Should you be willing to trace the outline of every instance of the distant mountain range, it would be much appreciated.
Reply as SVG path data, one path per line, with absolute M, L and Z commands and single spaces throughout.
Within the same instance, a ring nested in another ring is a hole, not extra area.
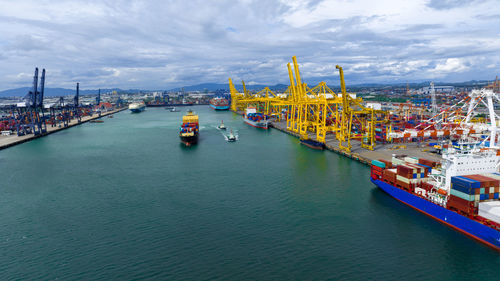
M 205 92 L 203 91 L 212 92 L 218 90 L 228 90 L 228 84 L 207 83 L 169 89 L 168 92 L 176 92 L 184 90 L 186 92 L 191 92 L 196 91 Z M 383 84 L 369 83 L 349 85 L 349 90 L 357 90 L 365 88 L 403 87 L 406 87 L 406 83 Z M 29 87 L 21 87 L 23 88 L 7 89 L 9 90 L 0 91 L 0 97 L 23 97 L 33 88 Z M 75 89 L 56 88 L 45 88 L 45 96 L 71 96 L 75 95 L 76 91 Z M 484 85 L 488 84 L 489 81 L 484 80 L 480 81 L 473 80 L 473 81 L 462 82 L 456 83 L 436 82 L 435 86 L 444 85 L 448 85 L 462 87 Z M 112 88 L 110 89 L 101 89 L 101 93 L 116 91 L 120 93 L 133 93 L 157 91 L 165 91 L 163 90 L 149 90 L 131 89 L 125 90 L 117 88 Z M 98 93 L 98 89 L 91 89 L 87 90 L 80 90 L 80 95 L 94 95 Z M 430 82 L 426 81 L 427 82 L 415 83 L 409 83 L 410 88 L 416 88 L 428 86 Z M 273 91 L 286 89 L 289 85 L 281 84 L 277 84 L 273 86 L 268 86 Z M 257 85 L 246 85 L 248 90 L 260 90 L 267 86 L 265 85 L 255 84 Z M 237 83 L 235 86 L 237 90 L 242 91 L 242 87 L 241 83 Z M 338 85 L 328 86 L 333 89 L 339 89 Z
M 60 96 L 75 95 L 77 89 L 54 88 L 44 88 L 44 96 Z M 7 89 L 9 90 L 0 91 L 0 97 L 24 97 L 28 92 L 32 90 L 32 87 L 21 87 L 23 88 Z M 94 89 L 90 90 L 80 90 L 80 95 L 89 95 L 98 93 L 98 89 Z M 119 89 L 101 89 L 101 93 L 111 92 L 115 90 L 118 91 L 122 91 Z

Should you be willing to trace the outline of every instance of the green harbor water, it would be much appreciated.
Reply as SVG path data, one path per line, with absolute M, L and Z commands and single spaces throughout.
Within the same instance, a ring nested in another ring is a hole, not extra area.
M 327 151 L 315 151 L 300 145 L 298 139 L 275 130 L 263 131 L 244 124 L 241 117 L 229 112 L 216 112 L 205 106 L 195 106 L 201 125 L 199 144 L 188 149 L 179 143 L 178 131 L 183 112 L 172 113 L 161 108 L 149 108 L 139 115 L 124 111 L 100 124 L 85 124 L 7 149 L 0 151 L 0 280 L 336 280 L 500 280 L 500 255 L 493 250 L 421 214 L 390 197 L 369 182 L 369 167 Z M 239 141 L 229 144 L 215 127 L 222 121 L 239 134 Z

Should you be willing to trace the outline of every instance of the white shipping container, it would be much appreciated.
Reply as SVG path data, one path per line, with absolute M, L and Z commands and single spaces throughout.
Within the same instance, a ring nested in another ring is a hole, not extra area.
M 396 179 L 408 184 L 410 183 L 410 180 L 406 178 L 399 175 L 398 176 L 397 174 Z
M 500 201 L 491 201 L 487 202 L 481 202 L 479 205 L 479 210 L 482 210 L 488 212 L 492 211 L 493 212 L 499 212 L 497 213 L 500 217 Z
M 401 165 L 405 163 L 403 160 L 396 158 L 392 158 L 392 165 L 395 166 Z
M 500 180 L 500 176 L 492 173 L 488 173 L 483 175 L 497 180 Z
M 489 220 L 493 221 L 497 223 L 500 223 L 500 215 L 495 214 L 479 210 L 478 215 Z
M 409 163 L 416 164 L 418 164 L 418 159 L 416 159 L 412 157 L 405 157 L 404 160 L 405 161 Z

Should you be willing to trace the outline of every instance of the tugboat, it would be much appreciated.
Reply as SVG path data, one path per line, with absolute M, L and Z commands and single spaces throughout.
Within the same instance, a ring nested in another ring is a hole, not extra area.
M 230 142 L 235 142 L 237 139 L 238 138 L 234 135 L 232 129 L 229 134 L 227 136 L 227 141 Z
M 324 150 L 325 147 L 324 143 L 319 142 L 315 140 L 309 139 L 308 136 L 306 136 L 300 138 L 300 143 L 312 149 L 319 150 Z
M 183 116 L 183 122 L 180 128 L 180 132 L 179 135 L 182 143 L 187 146 L 190 146 L 197 143 L 198 142 L 199 126 L 199 120 L 198 115 L 196 115 L 190 110 L 189 110 L 186 115 Z
M 268 116 L 264 115 L 261 113 L 257 113 L 256 108 L 252 106 L 248 106 L 250 107 L 247 107 L 245 113 L 243 117 L 245 123 L 249 124 L 251 126 L 258 128 L 264 129 L 268 129 L 269 127 L 269 123 Z
M 223 119 L 221 123 L 217 128 L 221 130 L 226 130 L 226 128 L 223 122 Z

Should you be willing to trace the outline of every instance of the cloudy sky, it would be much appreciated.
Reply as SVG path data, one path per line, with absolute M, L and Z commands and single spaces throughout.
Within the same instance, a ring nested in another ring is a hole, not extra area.
M 338 75 L 334 68 L 337 63 L 343 66 L 348 84 L 399 82 L 431 80 L 456 82 L 477 79 L 491 79 L 500 74 L 500 5 L 498 0 L 425 0 L 401 1 L 351 0 L 331 1 L 265 0 L 261 1 L 243 0 L 114 1 L 0 0 L 0 90 L 30 85 L 35 66 L 47 68 L 47 87 L 73 87 L 78 80 L 84 88 L 108 87 L 154 89 L 164 89 L 207 82 L 226 83 L 228 77 L 250 83 L 267 84 L 288 83 L 286 64 L 294 54 L 298 57 L 302 75 L 309 84 L 325 81 L 330 84 L 338 84 Z

